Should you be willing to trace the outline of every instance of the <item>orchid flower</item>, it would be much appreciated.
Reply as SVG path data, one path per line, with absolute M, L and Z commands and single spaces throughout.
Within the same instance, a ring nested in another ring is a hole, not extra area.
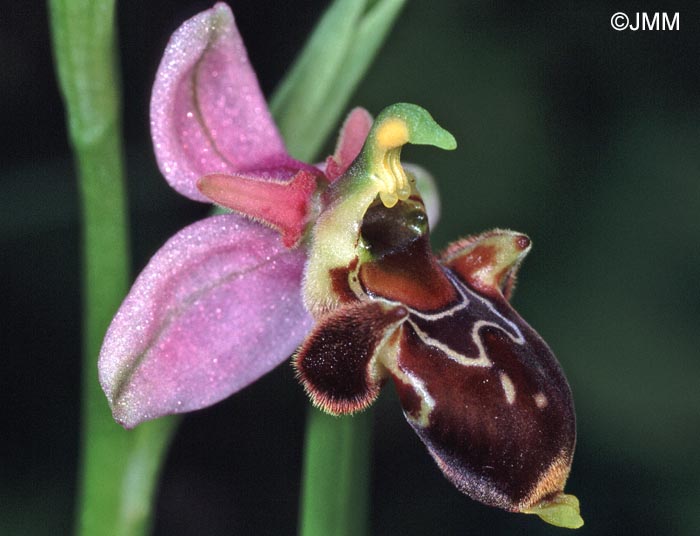
M 365 110 L 355 109 L 344 123 L 335 153 L 319 166 L 302 163 L 289 156 L 268 110 L 228 6 L 219 4 L 187 21 L 171 38 L 155 80 L 151 110 L 153 139 L 160 168 L 173 189 L 196 201 L 210 201 L 234 211 L 198 222 L 177 233 L 155 255 L 137 279 L 106 334 L 99 362 L 100 379 L 116 420 L 128 428 L 155 417 L 204 408 L 240 390 L 292 355 L 297 375 L 315 405 L 334 415 L 358 412 L 373 403 L 386 379 L 394 380 L 405 416 L 448 479 L 461 491 L 483 503 L 516 512 L 535 513 L 547 521 L 572 528 L 581 525 L 576 498 L 563 492 L 572 462 L 575 439 L 575 419 L 570 388 L 550 348 L 509 304 L 518 267 L 531 246 L 528 236 L 511 231 L 496 230 L 460 240 L 435 257 L 428 242 L 429 223 L 437 218 L 437 208 L 421 196 L 424 171 L 401 164 L 400 151 L 407 142 L 454 150 L 457 142 L 424 109 L 412 104 L 394 104 L 373 119 Z

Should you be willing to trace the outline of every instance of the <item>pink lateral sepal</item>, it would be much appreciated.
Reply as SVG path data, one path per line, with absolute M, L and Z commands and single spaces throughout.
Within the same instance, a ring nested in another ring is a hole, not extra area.
M 356 107 L 350 112 L 342 126 L 334 154 L 327 158 L 325 172 L 329 182 L 332 182 L 344 173 L 360 152 L 373 123 L 373 119 L 370 113 L 365 109 L 361 107 Z
M 168 241 L 154 256 L 136 281 L 109 328 L 99 358 L 99 376 L 116 420 L 127 428 L 164 415 L 192 411 L 218 402 L 253 382 L 290 356 L 312 326 L 312 319 L 304 308 L 299 291 L 305 259 L 303 249 L 285 249 L 274 231 L 234 214 L 227 214 L 206 219 L 183 229 Z
M 219 172 L 224 173 L 244 172 L 252 169 L 271 168 L 286 165 L 299 169 L 307 167 L 289 157 L 265 101 L 229 7 L 223 3 L 217 3 L 214 7 L 195 16 L 184 23 L 172 36 L 158 69 L 151 99 L 151 129 L 158 165 L 172 187 L 185 196 L 200 201 L 208 201 L 196 188 L 196 180 L 202 175 Z
M 213 174 L 202 177 L 197 183 L 198 188 L 203 195 L 217 204 L 267 224 L 280 232 L 285 246 L 290 248 L 297 244 L 301 237 L 308 219 L 311 199 L 317 187 L 316 175 L 301 169 L 289 181 L 283 182 L 271 180 L 262 180 L 257 177 L 238 175 Z

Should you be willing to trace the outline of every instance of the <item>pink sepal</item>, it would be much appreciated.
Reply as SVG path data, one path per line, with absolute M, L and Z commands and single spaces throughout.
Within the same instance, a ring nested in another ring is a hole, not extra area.
M 172 187 L 189 198 L 200 201 L 208 200 L 196 189 L 196 180 L 203 175 L 217 172 L 232 173 L 264 168 L 291 167 L 298 170 L 308 166 L 290 158 L 272 119 L 229 7 L 221 2 L 212 8 L 199 14 L 185 22 L 173 35 L 167 47 L 156 76 L 151 101 L 151 130 L 159 167 Z
M 303 307 L 299 291 L 305 258 L 303 250 L 288 250 L 281 244 L 276 232 L 236 215 L 227 214 L 200 221 L 180 231 L 158 251 L 138 278 L 110 326 L 99 357 L 99 377 L 116 419 L 127 428 L 163 415 L 191 411 L 208 406 L 229 396 L 257 379 L 290 356 L 312 326 L 312 320 Z

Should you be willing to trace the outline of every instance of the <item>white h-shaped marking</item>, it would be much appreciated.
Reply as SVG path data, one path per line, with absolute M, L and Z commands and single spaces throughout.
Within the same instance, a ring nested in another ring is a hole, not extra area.
M 470 289 L 459 281 L 449 271 L 445 270 L 447 276 L 457 290 L 461 299 L 460 303 L 442 312 L 430 314 L 420 312 L 402 303 L 413 315 L 426 320 L 437 320 L 451 316 L 457 312 L 463 310 L 469 305 L 470 301 L 465 291 L 486 306 L 492 313 L 513 330 L 514 334 L 510 332 L 501 325 L 494 322 L 483 320 L 475 322 L 471 332 L 472 339 L 478 350 L 478 354 L 474 356 L 468 356 L 456 351 L 442 342 L 431 337 L 417 326 L 409 317 L 407 321 L 425 344 L 436 348 L 443 352 L 447 357 L 461 365 L 479 367 L 489 367 L 493 364 L 488 355 L 478 331 L 483 327 L 490 326 L 498 329 L 505 333 L 513 342 L 520 345 L 524 344 L 525 339 L 518 326 L 498 312 L 490 301 Z

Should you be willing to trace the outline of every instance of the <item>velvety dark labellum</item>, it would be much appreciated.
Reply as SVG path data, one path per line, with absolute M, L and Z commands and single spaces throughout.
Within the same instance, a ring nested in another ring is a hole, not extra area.
M 335 414 L 361 409 L 376 398 L 382 377 L 391 377 L 396 385 L 406 417 L 446 476 L 461 490 L 483 503 L 519 512 L 560 493 L 569 471 L 575 444 L 575 419 L 570 389 L 550 348 L 510 305 L 503 292 L 511 293 L 520 261 L 531 245 L 527 236 L 507 231 L 495 231 L 465 239 L 449 247 L 440 261 L 433 254 L 413 199 L 389 209 L 376 202 L 368 210 L 360 230 L 365 250 L 371 253 L 363 262 L 338 271 L 333 283 L 343 290 L 343 301 L 355 300 L 322 319 L 297 356 L 297 370 L 316 404 Z M 339 275 L 347 278 L 342 285 Z
M 453 142 L 423 112 L 410 105 L 395 105 L 381 113 L 368 135 L 363 151 L 343 175 L 323 195 L 325 206 L 314 234 L 306 274 L 306 301 L 318 323 L 294 359 L 298 375 L 315 405 L 337 415 L 362 409 L 375 399 L 384 380 L 391 377 L 396 386 L 405 416 L 447 478 L 460 490 L 483 503 L 512 511 L 534 513 L 553 524 L 573 528 L 582 526 L 577 498 L 563 492 L 572 463 L 576 434 L 572 396 L 566 379 L 550 348 L 510 305 L 519 266 L 530 249 L 530 238 L 520 233 L 498 229 L 456 241 L 437 257 L 431 252 L 425 207 L 414 182 L 399 163 L 400 146 L 410 141 L 454 148 Z M 334 217 L 347 222 L 339 226 Z
M 555 358 L 545 343 L 505 300 L 499 285 L 491 286 L 488 293 L 479 293 L 468 281 L 477 282 L 473 274 L 495 271 L 497 280 L 510 290 L 514 276 L 513 266 L 498 266 L 498 258 L 503 256 L 504 244 L 484 245 L 486 236 L 469 242 L 463 255 L 452 252 L 455 271 L 439 266 L 431 255 L 425 234 L 381 250 L 380 256 L 362 266 L 359 276 L 365 289 L 373 295 L 405 304 L 410 313 L 402 326 L 402 337 L 395 364 L 389 370 L 397 386 L 407 418 L 447 476 L 458 488 L 482 502 L 510 510 L 523 509 L 560 490 L 561 481 L 568 473 L 575 442 L 575 419 L 569 387 Z M 530 247 L 527 237 L 513 233 L 505 241 L 516 253 Z M 488 279 L 479 286 L 488 286 Z
M 460 289 L 467 305 L 442 318 L 427 319 L 412 312 L 405 325 L 398 358 L 399 374 L 393 376 L 408 420 L 447 476 L 458 488 L 484 503 L 512 510 L 520 510 L 559 490 L 560 473 L 567 474 L 573 452 L 575 435 L 574 414 L 568 386 L 555 359 L 542 339 L 503 301 L 497 304 L 486 300 L 465 286 Z M 415 404 L 418 388 L 431 402 L 424 413 Z M 412 378 L 414 383 L 407 383 L 405 378 Z

